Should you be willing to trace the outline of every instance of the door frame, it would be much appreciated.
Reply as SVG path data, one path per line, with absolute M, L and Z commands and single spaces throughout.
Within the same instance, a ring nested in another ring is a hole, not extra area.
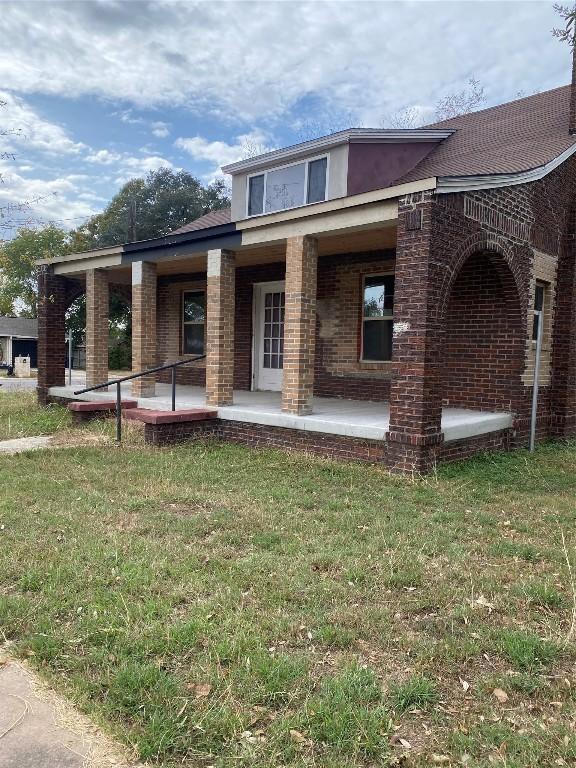
M 260 391 L 257 386 L 260 369 L 260 351 L 261 342 L 258 312 L 263 309 L 262 302 L 262 296 L 265 291 L 285 291 L 285 280 L 272 281 L 257 283 L 253 283 L 252 318 L 252 342 L 251 347 L 252 361 L 251 391 Z

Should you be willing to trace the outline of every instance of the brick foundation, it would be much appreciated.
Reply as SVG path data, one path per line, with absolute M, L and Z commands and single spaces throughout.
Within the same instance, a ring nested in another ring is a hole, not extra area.
M 145 442 L 158 447 L 209 439 L 224 440 L 256 448 L 271 448 L 315 454 L 331 459 L 377 463 L 389 466 L 394 470 L 396 466 L 396 451 L 391 458 L 389 454 L 389 442 L 357 438 L 219 419 L 214 421 L 175 424 L 145 425 Z M 433 454 L 432 464 L 450 462 L 490 451 L 509 450 L 513 443 L 513 430 L 503 430 L 444 444 Z

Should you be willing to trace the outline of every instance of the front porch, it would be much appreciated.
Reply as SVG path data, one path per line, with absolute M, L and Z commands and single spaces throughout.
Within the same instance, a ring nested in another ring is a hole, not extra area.
M 370 440 L 385 440 L 389 430 L 390 412 L 389 403 L 321 397 L 314 396 L 312 411 L 310 415 L 299 415 L 287 413 L 282 410 L 281 393 L 237 390 L 234 394 L 233 405 L 217 407 L 219 419 L 237 422 Z M 445 443 L 468 439 L 511 428 L 513 423 L 513 414 L 498 412 L 480 411 L 462 408 L 443 408 L 441 424 Z M 178 385 L 176 395 L 176 409 L 205 408 L 205 388 L 189 385 Z M 138 397 L 138 407 L 156 410 L 171 410 L 171 389 L 169 384 L 157 383 L 155 396 Z M 91 400 L 111 400 L 112 392 L 93 392 L 77 396 L 73 393 L 79 386 L 51 387 L 50 396 L 55 398 Z M 131 398 L 131 386 L 126 382 L 121 386 L 123 397 Z
M 109 294 L 125 294 L 132 306 L 132 371 L 142 371 L 185 359 L 191 364 L 177 370 L 177 408 L 215 408 L 219 424 L 167 430 L 153 443 L 212 435 L 226 439 L 385 462 L 394 471 L 427 471 L 439 460 L 466 456 L 481 450 L 505 448 L 521 440 L 526 423 L 527 391 L 523 385 L 524 355 L 530 331 L 512 271 L 491 242 L 477 236 L 458 249 L 442 244 L 441 258 L 431 245 L 427 228 L 432 214 L 432 198 L 418 191 L 397 202 L 381 201 L 363 205 L 356 211 L 311 214 L 297 223 L 289 210 L 272 222 L 232 225 L 176 235 L 148 243 L 127 245 L 111 254 L 80 255 L 41 270 L 39 399 L 73 398 L 73 391 L 64 386 L 64 333 L 66 309 L 73 297 L 86 292 L 87 386 L 99 384 L 107 380 Z M 169 372 L 165 371 L 129 382 L 122 392 L 150 410 L 170 410 Z M 112 393 L 88 393 L 83 399 L 110 399 Z M 450 271 L 437 266 L 454 262 Z

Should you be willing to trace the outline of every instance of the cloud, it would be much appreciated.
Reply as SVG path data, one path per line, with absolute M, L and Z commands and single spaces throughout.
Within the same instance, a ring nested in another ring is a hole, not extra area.
M 56 155 L 80 154 L 87 147 L 84 143 L 72 141 L 63 127 L 45 119 L 21 98 L 7 91 L 0 91 L 0 101 L 5 102 L 0 118 L 2 129 L 7 131 L 7 135 L 2 138 L 2 149 L 7 151 L 15 148 L 35 149 Z
M 121 160 L 122 156 L 121 154 L 107 149 L 102 149 L 98 150 L 89 151 L 85 158 L 87 162 L 102 165 L 109 165 L 116 164 Z
M 548 33 L 558 20 L 550 4 L 529 2 L 397 2 L 393 3 L 343 2 L 237 3 L 125 2 L 43 3 L 41 24 L 38 17 L 38 2 L 3 2 L 0 24 L 3 39 L 11 42 L 0 50 L 0 80 L 4 87 L 22 92 L 73 97 L 90 96 L 129 105 L 123 119 L 138 122 L 129 109 L 186 107 L 200 115 L 211 114 L 232 125 L 251 122 L 280 121 L 288 111 L 306 110 L 310 95 L 316 96 L 317 107 L 353 113 L 356 122 L 379 124 L 382 116 L 419 103 L 426 110 L 448 91 L 461 87 L 471 75 L 479 78 L 486 87 L 489 104 L 513 98 L 518 91 L 544 90 L 569 80 L 569 51 Z
M 82 220 L 96 212 L 100 206 L 93 200 L 85 199 L 78 179 L 73 174 L 47 180 L 36 177 L 26 177 L 11 170 L 8 165 L 4 165 L 0 170 L 6 176 L 6 183 L 0 186 L 0 208 L 4 211 L 3 221 L 0 219 L 0 236 L 13 233 L 18 226 L 33 226 L 53 222 L 66 228 L 71 228 L 80 224 Z
M 170 128 L 169 124 L 161 121 L 156 121 L 151 124 L 151 127 L 153 135 L 159 138 L 166 138 L 170 133 Z
M 173 144 L 188 154 L 196 161 L 209 164 L 210 170 L 205 174 L 204 179 L 211 181 L 215 178 L 222 175 L 220 171 L 222 166 L 250 156 L 261 154 L 275 148 L 272 143 L 271 137 L 267 133 L 260 130 L 255 131 L 237 136 L 233 144 L 222 141 L 211 141 L 199 135 L 188 138 L 179 137 Z
M 143 157 L 139 157 L 124 155 L 115 170 L 115 175 L 114 180 L 117 185 L 122 185 L 127 181 L 136 177 L 146 176 L 151 171 L 159 170 L 161 168 L 167 168 L 177 170 L 171 161 L 163 157 L 155 155 L 147 155 Z
M 174 169 L 174 165 L 169 159 L 141 150 L 143 156 L 136 156 L 126 152 L 119 152 L 110 150 L 104 149 L 89 151 L 85 158 L 87 162 L 96 165 L 107 166 L 114 175 L 117 184 L 121 184 L 132 178 L 144 176 L 149 172 L 164 167 Z

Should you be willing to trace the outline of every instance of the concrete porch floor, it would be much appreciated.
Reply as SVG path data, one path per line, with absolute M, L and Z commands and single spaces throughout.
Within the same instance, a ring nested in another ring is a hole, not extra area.
M 277 392 L 260 392 L 234 391 L 234 405 L 218 408 L 218 415 L 224 419 L 294 429 L 378 440 L 383 440 L 389 428 L 389 404 L 385 402 L 374 402 L 318 397 L 314 398 L 312 415 L 296 416 L 281 412 L 281 395 Z M 511 427 L 513 420 L 512 414 L 477 411 L 459 408 L 443 408 L 442 427 L 446 442 L 467 438 Z M 178 385 L 176 391 L 176 409 L 205 407 L 205 392 L 201 386 Z M 76 383 L 71 387 L 51 387 L 50 394 L 54 396 L 86 400 L 108 400 L 115 398 L 114 387 L 108 392 L 97 391 L 75 397 L 74 391 L 82 387 L 82 383 Z M 139 407 L 161 410 L 170 410 L 171 404 L 170 384 L 156 384 L 156 396 L 137 399 Z M 130 381 L 122 385 L 122 397 L 131 397 Z

